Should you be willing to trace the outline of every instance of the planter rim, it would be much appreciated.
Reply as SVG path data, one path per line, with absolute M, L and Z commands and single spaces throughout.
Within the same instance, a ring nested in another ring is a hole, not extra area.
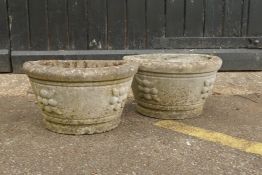
M 216 56 L 203 54 L 143 54 L 141 55 L 137 55 L 125 56 L 123 60 L 127 60 L 131 62 L 135 62 L 139 64 L 139 71 L 142 71 L 158 73 L 178 73 L 185 74 L 202 73 L 213 72 L 217 71 L 221 68 L 222 64 L 222 59 Z
M 23 66 L 24 71 L 29 77 L 47 81 L 70 82 L 89 82 L 110 81 L 128 78 L 133 76 L 136 72 L 138 67 L 137 63 L 128 62 L 124 60 L 117 60 L 119 61 L 113 60 L 40 60 L 36 61 L 29 61 L 24 63 Z

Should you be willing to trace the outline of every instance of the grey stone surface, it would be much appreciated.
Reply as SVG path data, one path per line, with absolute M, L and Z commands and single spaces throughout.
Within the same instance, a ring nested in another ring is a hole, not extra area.
M 199 116 L 202 112 L 205 101 L 212 92 L 214 81 L 215 83 L 216 73 L 222 64 L 222 60 L 218 57 L 209 55 L 193 54 L 148 54 L 144 55 L 127 56 L 123 58 L 132 62 L 137 62 L 140 64 L 139 69 L 134 79 L 132 86 L 134 96 L 137 102 L 137 111 L 146 116 L 165 119 L 182 119 L 195 117 Z
M 24 65 L 24 69 L 27 75 L 29 76 L 33 91 L 37 98 L 37 103 L 41 110 L 44 117 L 44 124 L 49 130 L 60 133 L 69 134 L 90 134 L 99 133 L 111 130 L 118 126 L 120 122 L 120 118 L 133 77 L 137 70 L 137 66 L 134 64 L 128 63 L 124 61 L 79 61 L 69 61 L 48 60 L 44 61 L 38 61 L 26 62 Z
M 134 111 L 135 107 L 131 92 L 122 115 L 122 121 L 118 128 L 109 132 L 101 134 L 76 136 L 56 134 L 47 130 L 43 127 L 41 111 L 36 106 L 34 97 L 28 79 L 25 75 L 7 74 L 0 74 L 0 169 L 1 175 L 55 175 L 60 174 L 69 175 L 168 175 L 181 174 L 185 175 L 206 174 L 218 175 L 225 174 L 237 174 L 260 175 L 262 171 L 262 157 L 257 155 L 247 153 L 214 143 L 201 140 L 193 137 L 157 127 L 152 125 L 159 120 L 141 116 Z M 230 73 L 219 73 L 214 87 L 214 94 L 208 99 L 202 115 L 198 118 L 182 120 L 184 123 L 252 141 L 262 142 L 262 72 L 245 72 L 241 73 L 234 72 Z

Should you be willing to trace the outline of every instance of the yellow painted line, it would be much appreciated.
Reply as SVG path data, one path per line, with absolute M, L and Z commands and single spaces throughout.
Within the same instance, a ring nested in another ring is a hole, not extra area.
M 199 138 L 208 141 L 221 144 L 233 148 L 250 153 L 252 153 L 257 154 L 262 156 L 262 143 L 258 142 L 249 141 L 244 139 L 234 137 L 221 133 L 208 130 L 188 125 L 187 125 L 183 123 L 171 120 L 163 120 L 156 122 L 154 125 L 164 128 L 168 129 L 181 133 Z

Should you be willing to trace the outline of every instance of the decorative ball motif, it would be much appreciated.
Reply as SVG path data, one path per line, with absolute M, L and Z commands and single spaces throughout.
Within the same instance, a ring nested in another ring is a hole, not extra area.
M 144 79 L 143 80 L 141 79 L 137 76 L 136 75 L 135 79 L 138 85 L 138 89 L 140 93 L 139 94 L 140 97 L 147 100 L 152 100 L 157 102 L 161 101 L 160 100 L 157 95 L 158 94 L 158 90 L 154 87 L 153 88 L 153 83 L 148 80 Z
M 60 115 L 63 113 L 57 108 L 58 102 L 56 100 L 52 99 L 52 97 L 55 93 L 55 91 L 53 90 L 49 91 L 45 89 L 41 89 L 39 92 L 39 96 L 37 96 L 38 103 L 42 110 L 49 113 L 53 113 L 52 112 L 56 114 Z
M 161 101 L 160 100 L 157 95 L 152 95 L 152 98 L 153 100 L 159 102 L 157 101 Z
M 208 98 L 209 94 L 211 94 L 213 86 L 215 79 L 213 78 L 211 79 L 205 80 L 203 84 L 204 84 L 204 86 L 201 91 L 201 98 L 204 100 Z
M 40 96 L 44 98 L 49 98 L 49 94 L 47 90 L 43 89 L 41 89 L 40 92 Z
M 143 89 L 144 93 L 146 93 L 146 94 L 150 93 L 150 90 L 152 89 L 146 88 Z
M 151 90 L 151 94 L 155 95 L 158 94 L 158 90 L 156 88 L 152 88 Z
M 152 98 L 153 97 L 149 94 L 144 94 L 144 98 L 148 100 L 151 100 Z
M 50 106 L 44 106 L 44 110 L 47 112 L 52 112 L 52 110 Z
M 43 97 L 42 102 L 44 105 L 48 105 L 48 99 L 44 98 Z
M 152 83 L 147 80 L 143 80 L 142 82 L 143 82 L 144 87 L 151 87 L 152 85 Z
M 118 89 L 117 88 L 113 88 L 112 92 L 112 96 L 109 102 L 111 106 L 112 105 L 113 106 L 113 110 L 117 111 L 118 110 L 124 107 L 126 96 L 127 98 L 127 93 L 128 89 L 124 87 L 122 87 Z
M 118 97 L 113 96 L 110 100 L 110 104 L 113 105 L 117 103 L 118 101 Z
M 54 107 L 57 106 L 58 103 L 56 103 L 58 102 L 53 99 L 49 99 L 48 102 L 49 105 Z

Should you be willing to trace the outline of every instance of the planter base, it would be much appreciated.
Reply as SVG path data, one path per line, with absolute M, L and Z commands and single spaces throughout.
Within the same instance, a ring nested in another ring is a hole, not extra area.
M 201 106 L 197 108 L 185 111 L 185 110 L 178 111 L 158 110 L 157 110 L 146 108 L 142 106 L 137 104 L 136 107 L 137 112 L 145 116 L 160 119 L 182 119 L 198 117 L 202 113 L 203 109 L 203 106 Z
M 119 125 L 120 121 L 120 117 L 119 119 L 116 119 L 109 122 L 103 123 L 94 124 L 84 125 L 66 125 L 58 123 L 51 122 L 47 120 L 44 119 L 43 121 L 45 125 L 45 127 L 49 130 L 57 133 L 75 135 L 90 134 L 101 133 L 109 131 L 115 128 Z

